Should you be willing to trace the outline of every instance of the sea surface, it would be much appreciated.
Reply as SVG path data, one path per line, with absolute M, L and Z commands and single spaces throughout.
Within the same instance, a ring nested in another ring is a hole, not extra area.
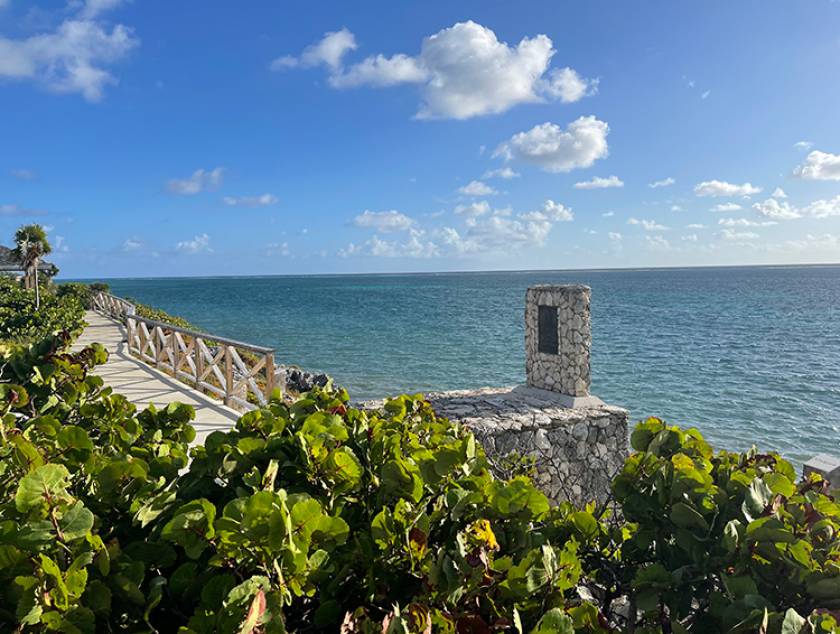
M 633 420 L 655 415 L 682 426 L 696 426 L 716 447 L 776 449 L 797 463 L 820 451 L 840 455 L 840 266 L 529 272 L 140 279 L 107 279 L 116 295 L 132 297 L 184 317 L 211 333 L 276 348 L 278 362 L 328 372 L 357 399 L 400 393 L 508 385 L 524 382 L 523 310 L 526 287 L 539 283 L 584 283 L 592 287 L 593 394 L 629 409 Z

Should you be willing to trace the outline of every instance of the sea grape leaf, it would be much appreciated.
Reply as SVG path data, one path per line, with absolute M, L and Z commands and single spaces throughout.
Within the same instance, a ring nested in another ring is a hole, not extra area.
M 69 473 L 66 467 L 56 464 L 46 464 L 39 467 L 22 478 L 19 484 L 15 497 L 15 505 L 18 511 L 25 512 L 45 504 L 52 505 L 56 501 L 66 496 L 66 488 L 68 484 Z

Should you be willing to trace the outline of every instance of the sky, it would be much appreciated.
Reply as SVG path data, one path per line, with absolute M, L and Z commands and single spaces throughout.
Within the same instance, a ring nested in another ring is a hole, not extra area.
M 16 227 L 35 221 L 47 227 L 61 276 L 82 278 L 819 263 L 840 262 L 840 2 L 829 0 L 716 0 L 684 2 L 630 0 L 409 2 L 227 1 L 78 0 L 43 2 L 0 0 L 0 243 L 9 243 Z

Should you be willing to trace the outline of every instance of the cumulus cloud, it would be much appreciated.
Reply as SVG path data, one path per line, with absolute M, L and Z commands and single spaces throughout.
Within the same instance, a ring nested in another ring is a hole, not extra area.
M 806 158 L 804 163 L 794 169 L 794 175 L 805 180 L 815 180 L 840 181 L 840 155 L 823 152 L 816 150 L 809 153 Z
M 815 218 L 820 219 L 830 217 L 840 216 L 840 195 L 830 199 L 822 199 L 814 201 L 803 207 L 797 207 L 785 201 L 774 198 L 769 198 L 762 202 L 753 204 L 752 209 L 763 217 L 773 220 L 789 220 L 801 218 Z
M 541 86 L 542 90 L 547 94 L 557 98 L 564 103 L 573 103 L 585 97 L 596 94 L 599 81 L 581 77 L 576 71 L 568 67 L 553 70 L 549 73 L 548 78 Z
M 377 235 L 360 244 L 352 243 L 338 252 L 341 257 L 363 256 L 425 258 L 446 255 L 462 256 L 460 255 L 507 251 L 513 249 L 542 246 L 554 225 L 559 222 L 570 222 L 574 217 L 570 209 L 552 200 L 546 200 L 539 210 L 516 214 L 509 208 L 493 209 L 485 200 L 457 206 L 454 211 L 457 216 L 463 219 L 463 227 L 447 226 L 426 231 L 416 226 L 411 226 L 405 239 L 386 240 Z
M 697 196 L 704 197 L 723 197 L 746 196 L 752 195 L 762 192 L 761 188 L 754 186 L 748 182 L 740 185 L 718 180 L 703 181 L 695 186 L 694 191 Z
M 356 226 L 364 228 L 371 228 L 383 232 L 405 231 L 411 228 L 415 223 L 413 219 L 402 213 L 396 210 L 391 210 L 379 212 L 374 212 L 366 209 L 363 213 L 356 216 L 353 221 Z
M 224 203 L 229 206 L 261 207 L 273 205 L 278 202 L 278 198 L 270 193 L 266 193 L 258 196 L 240 196 L 242 197 L 227 196 L 223 198 Z
M 666 178 L 649 183 L 648 186 L 650 188 L 658 188 L 667 187 L 673 185 L 677 181 L 672 177 L 666 177 Z
M 121 249 L 124 252 L 134 252 L 139 250 L 144 246 L 141 240 L 135 237 L 131 237 L 126 239 L 122 244 Z
M 608 155 L 607 137 L 609 130 L 609 125 L 593 116 L 585 116 L 574 121 L 564 130 L 556 124 L 548 122 L 536 126 L 530 130 L 516 134 L 497 148 L 494 155 L 509 160 L 518 160 L 533 164 L 548 172 L 567 172 L 577 168 L 591 167 L 595 161 Z
M 632 225 L 640 226 L 646 231 L 664 231 L 669 228 L 653 220 L 637 219 L 632 217 L 628 219 L 627 224 Z
M 385 240 L 376 235 L 361 244 L 352 243 L 338 252 L 338 256 L 344 258 L 356 256 L 366 256 L 392 258 L 408 258 L 423 259 L 435 257 L 440 255 L 440 249 L 436 243 L 426 238 L 424 232 L 412 229 L 405 239 L 397 240 Z
M 742 209 L 742 206 L 736 203 L 730 203 L 723 203 L 717 204 L 710 208 L 710 211 L 717 212 L 733 212 Z
M 572 186 L 576 189 L 594 189 L 619 188 L 624 186 L 624 182 L 616 176 L 613 175 L 608 177 L 593 177 L 589 181 L 577 182 Z
M 195 236 L 192 240 L 181 241 L 176 244 L 176 250 L 183 253 L 188 254 L 210 253 L 212 250 L 210 246 L 210 237 L 205 233 Z
M 721 218 L 718 222 L 719 225 L 732 228 L 737 227 L 756 227 L 771 226 L 777 224 L 777 222 L 771 220 L 765 221 L 755 221 L 744 218 Z
M 738 231 L 726 228 L 722 230 L 721 235 L 722 238 L 727 241 L 740 242 L 746 242 L 758 239 L 760 237 L 757 233 L 748 231 Z
M 618 232 L 608 232 L 608 238 L 610 241 L 617 242 L 621 241 L 623 238 L 622 234 Z
M 698 223 L 693 223 L 688 225 L 687 224 L 687 228 L 692 229 L 704 229 L 705 225 Z
M 129 27 L 118 24 L 109 29 L 92 19 L 102 10 L 101 2 L 85 4 L 78 18 L 64 20 L 55 30 L 19 39 L 0 37 L 0 79 L 34 81 L 57 93 L 79 93 L 89 102 L 102 100 L 106 86 L 116 84 L 118 80 L 105 68 L 124 58 L 140 43 Z
M 800 150 L 807 151 L 813 147 L 814 143 L 809 141 L 799 141 L 794 144 L 795 148 Z
M 222 184 L 223 178 L 224 168 L 218 167 L 212 170 L 198 169 L 189 177 L 185 179 L 171 179 L 167 184 L 167 189 L 172 193 L 183 195 L 194 195 L 202 192 L 216 189 Z
M 332 32 L 327 32 L 319 42 L 309 46 L 298 56 L 283 56 L 272 61 L 270 68 L 276 71 L 288 68 L 301 67 L 305 68 L 323 65 L 334 70 L 340 69 L 342 60 L 346 53 L 356 49 L 357 45 L 353 33 L 343 27 L 340 31 Z
M 521 175 L 508 166 L 505 166 L 500 168 L 488 171 L 483 174 L 482 179 L 487 179 L 498 178 L 508 180 L 519 177 Z
M 774 198 L 781 199 L 785 199 L 788 197 L 784 190 L 778 187 L 772 192 L 771 197 Z
M 124 4 L 126 0 L 76 0 L 71 3 L 71 7 L 79 9 L 79 16 L 85 19 L 93 19 L 98 17 L 105 12 L 113 10 Z
M 584 78 L 571 68 L 548 69 L 555 52 L 551 39 L 544 35 L 523 38 L 517 45 L 510 45 L 499 40 L 493 30 L 471 21 L 453 25 L 425 38 L 417 55 L 399 53 L 389 56 L 381 54 L 369 56 L 359 63 L 344 64 L 344 56 L 357 47 L 353 34 L 346 29 L 326 34 L 323 39 L 304 50 L 299 56 L 283 56 L 273 61 L 270 68 L 277 70 L 295 67 L 326 66 L 329 72 L 329 83 L 337 89 L 367 85 L 380 87 L 415 83 L 421 92 L 421 102 L 416 116 L 423 119 L 446 118 L 464 119 L 477 116 L 504 112 L 516 105 L 553 99 L 566 103 L 577 101 L 597 91 L 597 81 Z
M 498 193 L 496 190 L 485 183 L 478 180 L 474 180 L 466 185 L 459 188 L 458 191 L 461 195 L 476 197 L 491 195 L 494 195 Z
M 669 241 L 660 235 L 655 235 L 651 236 L 649 235 L 645 237 L 646 243 L 650 249 L 655 250 L 665 251 L 669 251 L 673 248 Z

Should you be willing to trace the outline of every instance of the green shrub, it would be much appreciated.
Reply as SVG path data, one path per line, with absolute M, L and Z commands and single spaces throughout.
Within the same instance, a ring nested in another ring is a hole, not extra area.
M 84 312 L 86 305 L 86 299 L 83 292 L 75 288 L 54 287 L 49 284 L 44 284 L 40 287 L 41 295 L 41 304 L 39 309 L 35 310 L 35 291 L 24 289 L 21 284 L 11 278 L 0 276 L 0 341 L 11 341 L 24 342 L 37 341 L 55 332 L 66 331 L 76 334 L 80 332 L 84 325 Z
M 243 415 L 230 433 L 215 432 L 188 457 L 193 411 L 182 404 L 140 412 L 89 372 L 108 355 L 99 345 L 68 355 L 66 333 L 29 345 L 0 345 L 0 630 L 87 632 L 101 631 L 422 633 L 557 632 L 836 632 L 840 595 L 840 508 L 817 476 L 797 483 L 792 467 L 775 454 L 712 452 L 700 435 L 651 419 L 638 426 L 631 439 L 635 450 L 613 485 L 617 511 L 565 504 L 552 508 L 526 476 L 497 480 L 472 434 L 437 416 L 420 396 L 400 396 L 374 412 L 352 408 L 346 392 L 320 387 L 289 404 L 275 400 L 266 408 Z
M 125 299 L 134 305 L 138 316 L 157 321 L 162 322 L 178 327 L 190 330 L 201 331 L 201 329 L 187 320 L 178 316 L 172 315 L 165 311 L 146 304 L 141 303 L 131 297 Z

